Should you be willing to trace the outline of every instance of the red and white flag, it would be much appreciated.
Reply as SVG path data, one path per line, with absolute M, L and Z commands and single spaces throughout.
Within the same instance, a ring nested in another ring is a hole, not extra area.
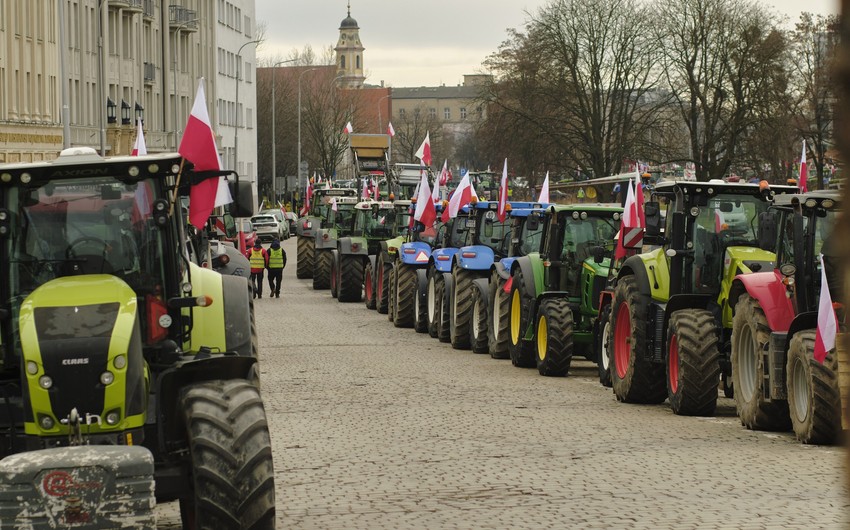
M 203 77 L 199 82 L 195 100 L 178 149 L 178 153 L 193 164 L 196 171 L 215 170 L 221 170 L 221 164 L 206 104 Z M 190 192 L 189 219 L 192 225 L 200 230 L 204 227 L 214 207 L 224 205 L 232 201 L 226 180 L 221 177 L 213 177 L 191 186 Z
M 423 142 L 415 154 L 416 157 L 423 161 L 426 166 L 431 166 L 431 149 L 430 145 L 429 132 L 427 132 L 425 138 Z
M 378 182 L 373 177 L 372 182 L 373 197 L 375 201 L 380 201 L 380 194 Z
M 645 221 L 644 204 L 643 184 L 640 175 L 638 174 L 635 179 L 635 207 L 636 215 L 635 219 L 638 224 L 635 226 L 645 227 L 646 225 Z
M 447 159 L 446 159 L 440 173 L 439 180 L 439 186 L 445 186 L 449 179 L 449 172 L 447 166 Z
M 823 363 L 829 351 L 835 347 L 835 343 L 838 327 L 837 320 L 828 286 L 825 268 L 822 255 L 820 256 L 821 272 L 821 286 L 818 310 L 818 321 L 816 333 L 815 345 L 813 355 L 818 362 Z
M 311 200 L 313 192 L 312 181 L 308 181 L 308 185 L 305 191 L 305 201 L 303 206 L 301 210 L 301 215 L 304 216 L 309 212 L 311 204 Z
M 343 132 L 347 134 L 351 134 L 353 131 L 353 127 L 350 121 L 348 122 L 347 122 L 343 129 Z
M 619 235 L 614 256 L 616 260 L 626 256 L 626 248 L 623 244 L 627 229 L 637 227 L 635 219 L 637 215 L 636 206 L 636 200 L 631 179 L 627 183 L 627 193 L 621 220 Z
M 542 203 L 550 203 L 549 190 L 549 172 L 547 171 L 546 175 L 543 182 L 538 198 L 537 202 Z
M 807 165 L 806 161 L 807 157 L 806 150 L 806 143 L 804 138 L 802 145 L 802 152 L 800 164 L 799 177 L 799 183 L 798 185 L 802 193 L 808 192 L 807 183 Z
M 468 172 L 463 177 L 449 200 L 448 206 L 443 210 L 441 218 L 443 222 L 448 222 L 448 220 L 457 216 L 460 209 L 471 201 L 472 193 L 472 188 Z
M 388 122 L 387 133 L 390 137 L 394 137 L 395 135 L 396 134 L 391 122 Z
M 414 214 L 414 219 L 427 227 L 432 227 L 436 219 L 436 210 L 431 195 L 431 190 L 428 182 L 427 173 L 422 172 L 417 198 L 416 207 Z
M 134 147 L 131 153 L 131 156 L 139 156 L 146 155 L 147 153 L 146 147 L 141 120 L 138 120 L 138 124 L 137 135 Z
M 507 204 L 508 186 L 507 157 L 504 163 L 503 173 L 501 179 L 499 190 L 499 198 L 497 211 L 498 219 L 503 224 L 507 216 L 507 212 L 506 208 Z
M 338 206 L 336 197 L 335 196 L 332 200 L 332 211 L 337 212 L 338 212 Z

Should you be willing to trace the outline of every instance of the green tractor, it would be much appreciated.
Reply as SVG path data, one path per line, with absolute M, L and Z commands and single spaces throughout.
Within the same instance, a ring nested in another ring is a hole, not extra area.
M 0 279 L 0 389 L 4 397 L 0 413 L 0 457 L 69 444 L 122 447 L 142 445 L 155 460 L 155 495 L 160 502 L 178 499 L 186 528 L 272 528 L 275 523 L 275 491 L 270 434 L 258 385 L 258 345 L 251 290 L 244 276 L 224 276 L 199 264 L 208 251 L 187 235 L 187 223 L 179 197 L 188 195 L 192 184 L 230 172 L 193 172 L 191 164 L 174 154 L 103 159 L 91 148 L 70 148 L 51 162 L 0 165 L 0 252 L 5 272 Z M 236 179 L 230 212 L 237 216 L 251 216 L 254 203 L 250 183 Z M 115 453 L 104 451 L 104 460 Z
M 618 401 L 630 403 L 662 403 L 666 398 L 675 414 L 709 416 L 715 413 L 721 372 L 729 381 L 732 320 L 730 289 L 736 275 L 773 269 L 775 254 L 758 248 L 759 216 L 766 211 L 777 193 L 794 193 L 796 187 L 733 183 L 714 180 L 709 182 L 663 182 L 656 185 L 653 195 L 667 206 L 663 235 L 660 203 L 655 201 L 646 203 L 646 226 L 643 242 L 661 245 L 657 249 L 632 256 L 624 261 L 618 272 L 611 303 L 608 350 L 613 390 Z M 626 248 L 639 246 L 624 244 Z
M 563 376 L 568 373 L 574 353 L 595 361 L 593 328 L 598 314 L 600 294 L 605 286 L 614 249 L 613 240 L 619 226 L 623 208 L 614 204 L 587 204 L 555 205 L 549 207 L 543 238 L 543 251 L 518 258 L 511 267 L 510 292 L 510 357 L 516 367 L 536 367 L 542 376 Z M 534 230 L 534 216 L 526 223 Z
M 351 234 L 354 228 L 355 207 L 359 200 L 354 197 L 333 197 L 331 201 L 331 206 L 325 210 L 321 223 L 321 227 L 315 231 L 314 251 L 313 290 L 330 289 L 332 282 L 332 269 L 334 261 L 334 252 L 337 248 L 338 240 Z M 331 291 L 334 296 L 337 292 Z
M 314 252 L 317 231 L 323 227 L 323 222 L 328 216 L 328 212 L 332 205 L 333 198 L 352 197 L 357 197 L 357 190 L 346 188 L 326 188 L 314 190 L 310 199 L 310 207 L 306 214 L 299 219 L 296 225 L 297 245 L 297 260 L 296 277 L 300 279 L 312 279 L 315 265 Z
M 389 321 L 393 320 L 391 306 L 392 265 L 402 244 L 406 241 L 412 212 L 410 200 L 395 200 L 392 205 L 395 210 L 393 235 L 390 239 L 378 240 L 379 248 L 376 254 L 370 254 L 370 259 L 366 265 L 364 281 L 366 304 L 367 308 L 376 309 L 379 313 L 388 315 Z

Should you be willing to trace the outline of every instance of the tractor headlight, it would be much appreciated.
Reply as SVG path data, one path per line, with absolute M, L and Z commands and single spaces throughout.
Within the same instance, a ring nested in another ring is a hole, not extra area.
M 694 217 L 696 217 L 699 215 L 700 211 L 701 210 L 697 207 L 695 206 L 690 208 L 690 215 Z
M 38 373 L 38 366 L 36 362 L 32 361 L 28 361 L 26 364 L 27 373 L 31 375 L 34 375 Z
M 126 367 L 127 361 L 126 357 L 123 355 L 119 355 L 114 358 L 113 364 L 116 369 L 120 370 Z
M 111 371 L 106 371 L 102 373 L 100 377 L 100 381 L 103 385 L 107 385 L 111 384 L 114 380 L 114 375 Z
M 51 377 L 46 375 L 44 375 L 39 378 L 39 386 L 44 389 L 48 389 L 52 387 L 53 382 Z
M 40 415 L 39 421 L 40 425 L 44 430 L 48 430 L 52 429 L 55 425 L 55 421 L 50 416 L 44 415 Z
M 113 426 L 117 424 L 119 424 L 118 423 L 120 419 L 120 415 L 118 411 L 112 411 L 106 414 L 106 423 Z

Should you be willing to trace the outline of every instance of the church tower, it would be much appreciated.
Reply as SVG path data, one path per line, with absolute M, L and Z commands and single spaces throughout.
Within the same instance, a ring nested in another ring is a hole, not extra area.
M 340 86 L 347 88 L 361 88 L 365 80 L 363 60 L 363 47 L 360 40 L 358 22 L 350 15 L 350 3 L 349 1 L 347 17 L 342 20 L 339 28 L 340 34 L 338 42 L 335 48 L 336 58 L 337 74 L 342 76 Z

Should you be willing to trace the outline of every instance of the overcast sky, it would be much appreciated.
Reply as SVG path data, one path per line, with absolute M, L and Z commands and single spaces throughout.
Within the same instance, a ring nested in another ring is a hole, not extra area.
M 462 83 L 463 75 L 482 71 L 481 62 L 506 39 L 506 28 L 522 28 L 527 18 L 527 11 L 534 12 L 550 0 L 351 0 L 351 16 L 357 20 L 363 45 L 367 82 L 399 87 L 449 85 Z M 345 18 L 347 0 L 255 0 L 257 21 L 266 25 L 266 41 L 258 52 L 258 57 L 284 59 L 295 49 L 302 49 L 309 43 L 317 53 L 338 41 L 340 21 Z M 814 13 L 827 14 L 839 12 L 839 0 L 774 0 L 766 3 L 788 17 L 792 24 L 803 9 Z

